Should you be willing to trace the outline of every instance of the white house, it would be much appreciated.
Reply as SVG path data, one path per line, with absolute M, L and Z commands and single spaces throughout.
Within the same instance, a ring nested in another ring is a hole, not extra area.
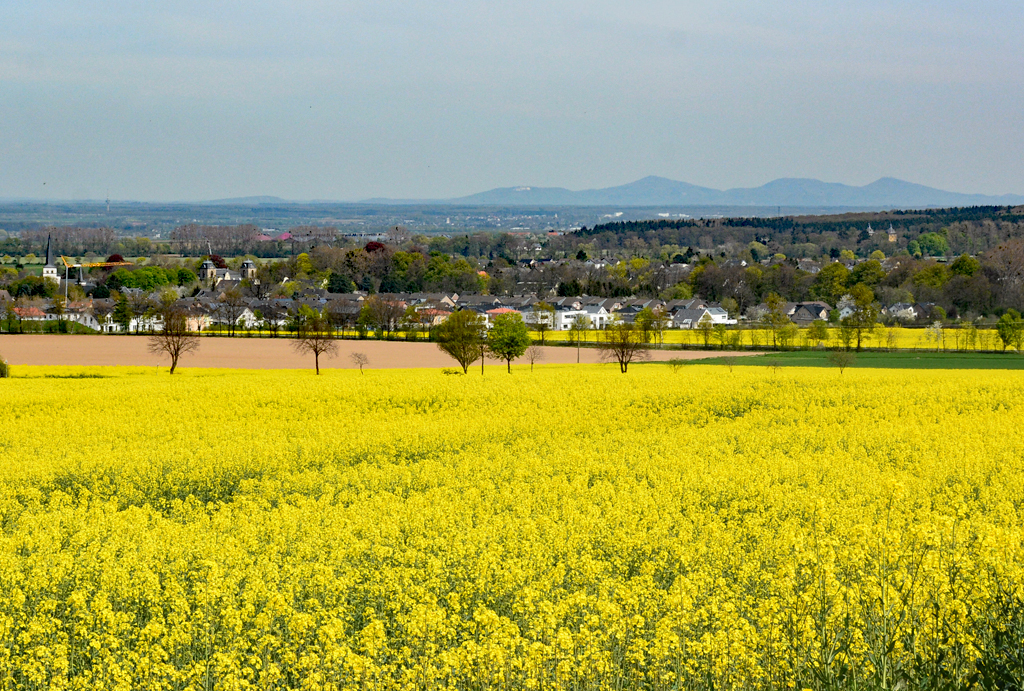
M 554 325 L 553 329 L 559 331 L 566 331 L 570 330 L 575 319 L 580 316 L 589 316 L 585 310 L 579 309 L 562 309 L 556 311 L 554 317 Z
M 588 305 L 583 307 L 581 311 L 590 319 L 591 328 L 596 329 L 605 329 L 610 321 L 611 316 L 607 309 L 603 306 Z
M 738 320 L 729 318 L 728 312 L 724 309 L 720 307 L 704 307 L 696 309 L 687 309 L 677 310 L 671 314 L 674 328 L 687 329 L 697 328 L 702 319 L 708 319 L 712 325 L 722 324 L 727 325 L 736 325 Z

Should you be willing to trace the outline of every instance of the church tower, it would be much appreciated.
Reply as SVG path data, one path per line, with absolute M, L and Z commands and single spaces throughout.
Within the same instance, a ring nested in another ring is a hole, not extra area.
M 243 280 L 256 281 L 257 271 L 256 264 L 247 258 L 241 265 L 241 277 Z
M 59 284 L 60 280 L 57 268 L 54 262 L 51 243 L 51 236 L 48 235 L 46 253 L 46 263 L 43 268 L 42 277 L 46 280 L 50 280 Z
M 216 267 L 213 262 L 208 259 L 202 263 L 200 268 L 199 277 L 202 280 L 207 281 L 216 279 Z

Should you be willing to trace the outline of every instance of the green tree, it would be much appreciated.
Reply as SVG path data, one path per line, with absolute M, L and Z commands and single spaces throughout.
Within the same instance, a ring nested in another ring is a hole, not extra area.
M 488 351 L 497 357 L 506 361 L 508 374 L 511 372 L 510 366 L 512 361 L 521 357 L 532 342 L 528 329 L 520 314 L 508 313 L 498 316 L 495 320 L 493 326 L 487 336 L 487 343 Z
M 815 345 L 828 342 L 829 336 L 829 328 L 827 322 L 819 319 L 813 321 L 806 331 L 806 338 L 809 345 Z
M 117 293 L 116 304 L 112 316 L 112 320 L 119 325 L 124 333 L 128 333 L 133 317 L 133 312 L 132 307 L 125 295 L 121 293 Z
M 720 323 L 713 325 L 713 331 L 715 339 L 718 341 L 719 349 L 725 350 L 728 340 L 728 329 L 726 325 Z
M 484 339 L 484 323 L 481 317 L 471 310 L 461 310 L 450 315 L 436 330 L 436 341 L 438 348 L 456 360 L 462 368 L 464 373 L 468 372 L 468 367 L 480 357 Z
M 950 248 L 946 239 L 942 234 L 931 232 L 920 234 L 917 240 L 918 244 L 922 253 L 927 256 L 944 256 L 949 253 Z
M 836 349 L 829 352 L 827 359 L 830 365 L 839 368 L 841 375 L 845 368 L 855 363 L 857 357 L 847 349 L 846 350 Z
M 852 284 L 862 283 L 870 287 L 878 285 L 885 277 L 886 273 L 879 261 L 873 259 L 857 264 L 850 273 L 849 282 Z
M 785 301 L 781 296 L 776 293 L 769 293 L 765 298 L 765 303 L 768 309 L 762 318 L 762 323 L 771 331 L 773 348 L 778 349 L 778 336 L 781 329 L 792 322 L 785 313 Z
M 841 263 L 835 262 L 822 268 L 816 276 L 811 292 L 818 298 L 827 301 L 830 305 L 835 306 L 840 298 L 848 291 L 850 271 Z
M 855 336 L 857 352 L 861 350 L 863 337 L 874 328 L 879 316 L 879 310 L 874 298 L 874 293 L 870 288 L 860 282 L 852 288 L 850 293 L 852 312 L 842 323 L 844 327 L 851 328 Z
M 799 334 L 799 328 L 793 323 L 785 324 L 779 331 L 778 336 L 780 346 L 784 349 L 789 349 L 795 342 Z
M 700 333 L 705 349 L 709 349 L 714 331 L 714 324 L 709 314 L 705 313 L 698 322 L 696 327 Z
M 1020 313 L 1013 309 L 1010 309 L 1000 317 L 997 323 L 996 328 L 997 333 L 1003 344 L 1004 351 L 1011 345 L 1019 352 L 1022 348 L 1024 337 L 1024 322 Z
M 945 265 L 939 264 L 934 264 L 925 268 L 913 275 L 912 280 L 914 284 L 920 286 L 922 285 L 934 288 L 941 288 L 947 283 L 950 277 L 950 271 Z
M 198 282 L 198 276 L 188 268 L 182 267 L 177 270 L 175 277 L 178 286 L 190 286 L 197 282 Z
M 721 306 L 728 314 L 731 319 L 736 319 L 739 314 L 739 304 L 733 297 L 726 297 L 721 302 Z
M 330 293 L 350 293 L 354 292 L 356 287 L 354 282 L 347 276 L 332 271 L 328 277 L 328 284 L 327 288 Z
M 668 299 L 673 299 L 686 300 L 693 297 L 693 291 L 691 285 L 685 282 L 680 282 L 673 286 L 668 293 Z
M 639 329 L 644 343 L 651 343 L 653 332 L 654 311 L 649 307 L 644 307 L 641 311 L 637 313 L 634 322 L 635 326 Z
M 970 277 L 974 276 L 981 268 L 980 262 L 976 259 L 968 255 L 964 254 L 959 257 L 950 264 L 950 271 L 955 275 Z

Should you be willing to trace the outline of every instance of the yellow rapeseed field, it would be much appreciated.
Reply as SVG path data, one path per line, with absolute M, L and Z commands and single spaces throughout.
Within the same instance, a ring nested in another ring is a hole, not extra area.
M 615 367 L 523 367 L 466 377 L 427 371 L 264 372 L 196 370 L 19 368 L 0 384 L 0 683 L 3 689 L 415 689 L 944 688 L 1004 688 L 1021 681 L 1024 625 L 1024 434 L 1024 375 L 1016 372 L 787 369 L 693 366 L 679 370 L 650 363 L 620 375 Z
M 878 323 L 873 329 L 865 330 L 862 339 L 862 348 L 893 350 L 990 351 L 1002 351 L 1005 347 L 994 328 L 973 328 L 947 324 L 938 330 L 918 327 L 886 326 Z M 824 340 L 813 340 L 807 327 L 799 327 L 790 340 L 780 344 L 783 348 L 813 348 L 822 345 L 831 348 L 844 347 L 839 327 L 828 327 L 828 338 Z M 730 328 L 726 332 L 726 337 L 736 339 L 735 346 L 747 349 L 765 349 L 772 346 L 772 333 L 764 328 Z M 699 329 L 667 329 L 659 337 L 652 336 L 653 343 L 668 346 L 704 347 L 704 336 Z M 548 331 L 543 336 L 544 343 L 575 343 L 572 331 Z M 600 334 L 597 330 L 585 331 L 582 339 L 585 344 L 599 343 Z M 721 348 L 721 341 L 713 331 L 709 336 L 711 348 Z M 536 342 L 542 341 L 542 334 L 534 331 L 530 334 Z M 725 348 L 734 348 L 733 344 L 728 340 Z

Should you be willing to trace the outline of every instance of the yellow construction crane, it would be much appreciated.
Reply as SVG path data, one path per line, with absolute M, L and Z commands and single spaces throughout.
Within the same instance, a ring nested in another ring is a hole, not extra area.
M 79 283 L 83 281 L 82 272 L 83 268 L 131 266 L 132 262 L 97 262 L 75 263 L 69 262 L 67 257 L 61 255 L 61 259 L 65 266 L 65 303 L 67 299 L 68 272 L 72 268 L 79 268 Z
M 106 267 L 129 266 L 133 264 L 130 262 L 102 262 L 80 263 L 72 263 L 68 261 L 68 258 L 62 255 L 61 259 L 65 265 L 66 269 L 75 268 L 87 268 Z

